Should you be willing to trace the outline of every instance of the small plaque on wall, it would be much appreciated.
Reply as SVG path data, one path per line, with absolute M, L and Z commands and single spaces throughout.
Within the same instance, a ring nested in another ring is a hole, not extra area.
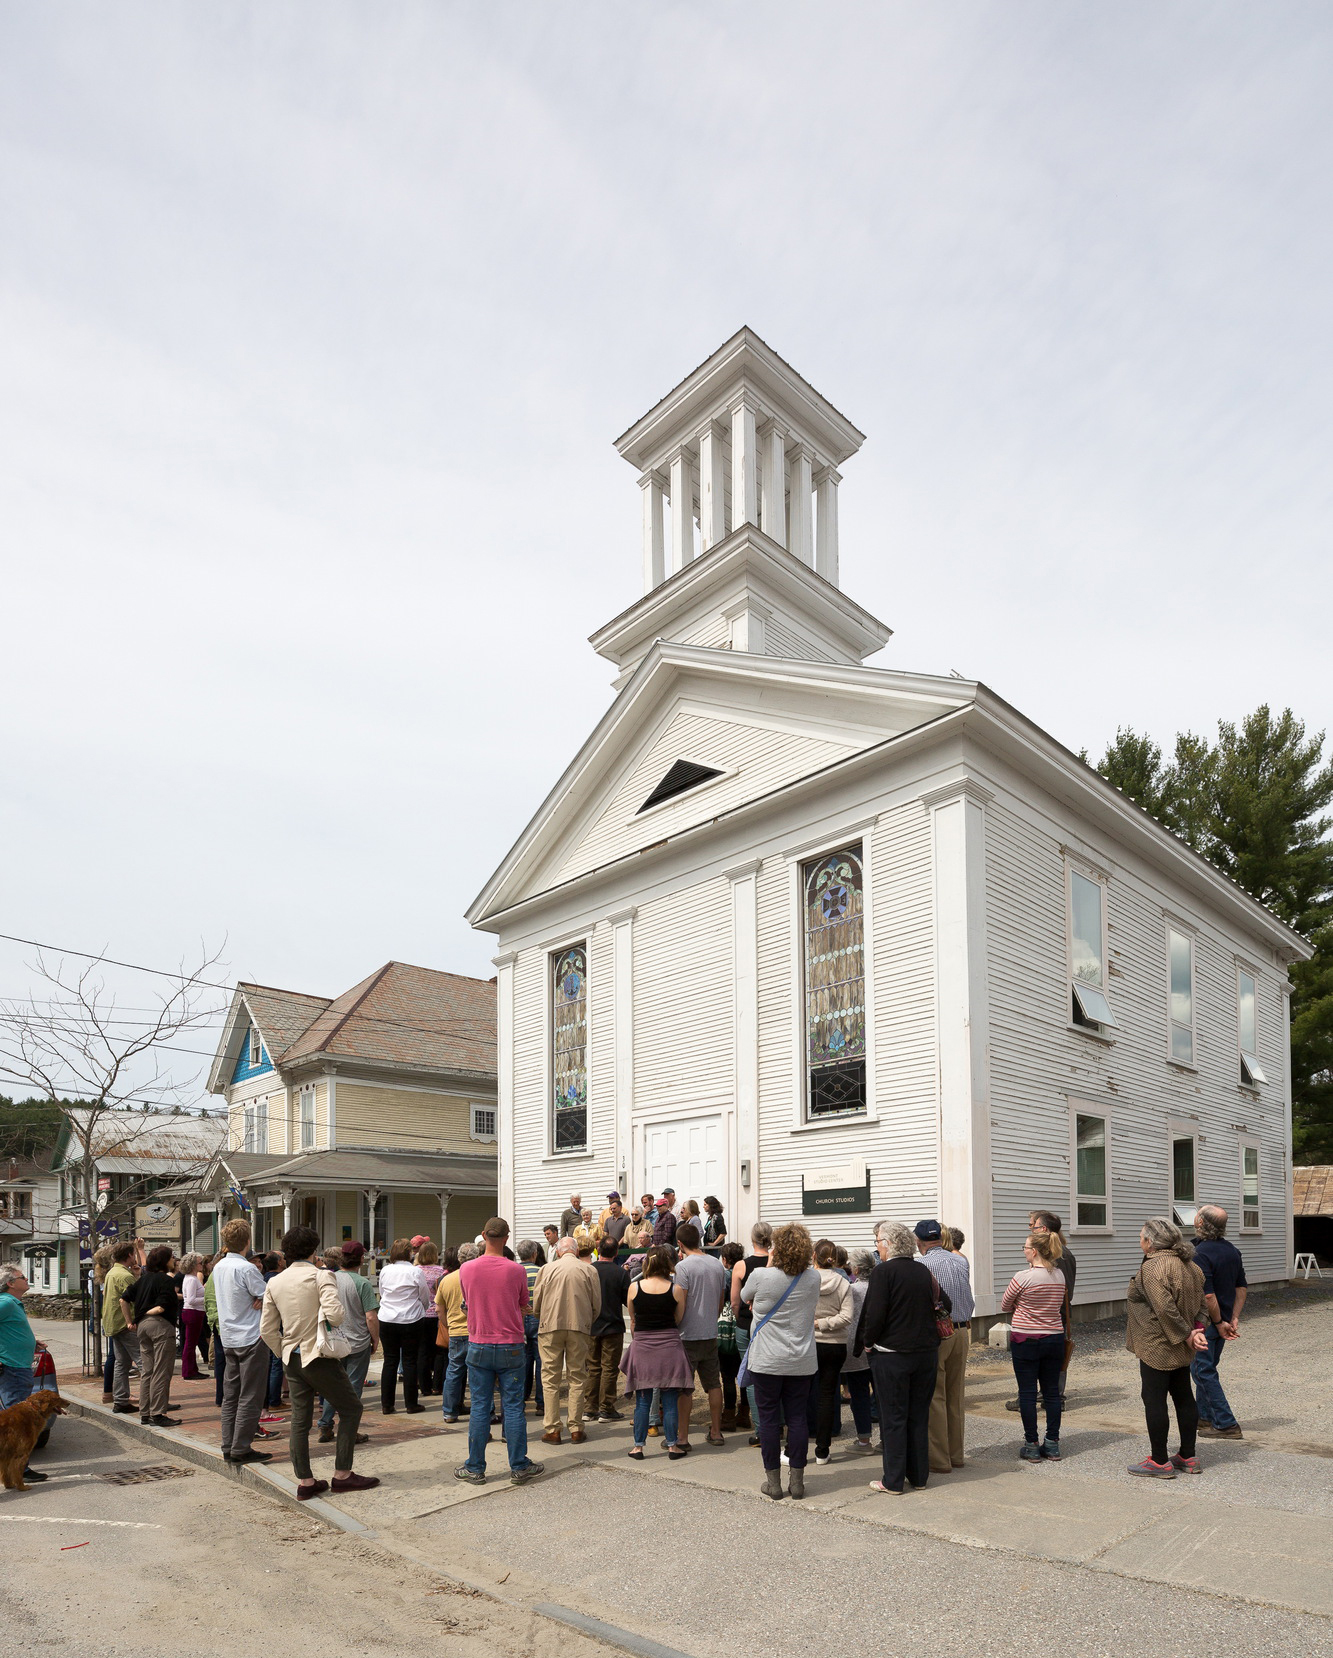
M 849 1163 L 809 1172 L 803 1176 L 802 1212 L 804 1216 L 869 1213 L 871 1208 L 870 1177 L 865 1160 L 855 1160 Z

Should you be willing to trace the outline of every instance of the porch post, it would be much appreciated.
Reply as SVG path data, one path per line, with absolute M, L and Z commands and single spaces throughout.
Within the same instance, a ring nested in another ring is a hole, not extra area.
M 448 1208 L 452 1192 L 447 1190 L 442 1190 L 437 1193 L 440 1205 L 440 1214 L 441 1232 L 440 1247 L 442 1253 L 445 1246 Z
M 285 1185 L 280 1188 L 280 1195 L 282 1200 L 283 1220 L 283 1227 L 284 1235 L 291 1227 L 291 1207 L 297 1190 L 292 1186 Z
M 375 1214 L 381 1191 L 377 1187 L 364 1188 L 363 1194 L 366 1202 L 367 1216 L 366 1228 L 367 1236 L 362 1240 L 367 1250 L 373 1254 L 374 1248 L 375 1222 Z

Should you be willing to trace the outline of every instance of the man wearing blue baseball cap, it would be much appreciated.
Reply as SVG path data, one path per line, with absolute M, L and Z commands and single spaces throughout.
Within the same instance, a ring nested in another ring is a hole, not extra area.
M 971 1339 L 970 1322 L 975 1305 L 967 1258 L 944 1247 L 944 1229 L 937 1219 L 918 1220 L 913 1230 L 917 1241 L 918 1255 L 949 1298 L 952 1307 L 953 1337 L 940 1343 L 936 1379 L 929 1417 L 929 1466 L 932 1473 L 946 1473 L 964 1465 L 965 1373 Z

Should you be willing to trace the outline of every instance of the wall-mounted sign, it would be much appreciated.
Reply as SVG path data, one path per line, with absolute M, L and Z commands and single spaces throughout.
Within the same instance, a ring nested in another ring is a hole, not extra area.
M 110 1176 L 99 1176 L 97 1183 L 97 1188 L 99 1192 L 110 1192 L 112 1186 L 112 1182 Z
M 805 1173 L 803 1177 L 802 1214 L 808 1216 L 861 1213 L 869 1213 L 871 1208 L 870 1177 L 865 1160 L 857 1159 L 844 1164 L 827 1166 Z
M 261 1209 L 282 1208 L 282 1199 L 280 1194 L 266 1194 L 259 1196 L 256 1200 L 256 1206 Z
M 175 1207 L 161 1202 L 135 1207 L 135 1233 L 149 1244 L 178 1243 L 180 1231 L 180 1210 Z

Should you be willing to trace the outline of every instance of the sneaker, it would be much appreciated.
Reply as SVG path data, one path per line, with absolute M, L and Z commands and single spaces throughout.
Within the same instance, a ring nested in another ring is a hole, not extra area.
M 658 1426 L 650 1425 L 648 1429 L 648 1437 L 660 1437 L 662 1429 Z
M 866 1455 L 873 1453 L 874 1447 L 870 1438 L 862 1439 L 858 1437 L 853 1442 L 852 1448 L 856 1454 Z
M 1170 1457 L 1171 1466 L 1180 1474 L 1200 1474 L 1203 1470 L 1197 1457 L 1187 1458 L 1177 1453 Z
M 1198 1428 L 1198 1436 L 1202 1438 L 1239 1440 L 1244 1438 L 1243 1432 L 1239 1424 L 1233 1424 L 1230 1428 L 1221 1429 L 1210 1423 L 1201 1423 Z
M 524 1467 L 511 1470 L 510 1475 L 511 1484 L 518 1485 L 529 1482 L 543 1474 L 545 1464 L 529 1461 Z
M 1020 1460 L 1031 1462 L 1039 1462 L 1041 1458 L 1041 1452 L 1038 1444 L 1026 1441 L 1019 1452 Z
M 1176 1475 L 1176 1470 L 1171 1461 L 1159 1463 L 1149 1457 L 1144 1459 L 1141 1463 L 1129 1466 L 1127 1472 L 1135 1476 L 1175 1479 Z
M 613 1408 L 603 1409 L 600 1415 L 600 1420 L 604 1422 L 612 1422 L 623 1420 L 623 1413 Z
M 35 1483 L 42 1483 L 47 1481 L 49 1477 L 46 1473 L 37 1470 L 30 1466 L 26 1466 L 23 1471 L 23 1481 Z
M 790 1466 L 789 1459 L 787 1453 L 784 1451 L 780 1453 L 780 1462 L 782 1466 Z
M 466 1483 L 478 1486 L 486 1485 L 486 1473 L 473 1471 L 465 1464 L 457 1466 L 454 1470 L 454 1477 Z
M 442 1418 L 443 1422 L 447 1424 L 456 1424 L 459 1420 L 458 1414 L 444 1414 Z
M 1005 1408 L 1007 1411 L 1017 1413 L 1020 1408 L 1019 1400 L 1016 1398 L 1005 1401 Z
M 1047 1437 L 1040 1446 L 1040 1457 L 1045 1460 L 1061 1460 L 1061 1454 L 1058 1440 L 1053 1440 Z
M 829 1464 L 832 1460 L 831 1453 L 822 1456 L 816 1453 L 815 1461 L 817 1466 L 824 1466 Z
M 760 1443 L 760 1435 L 756 1432 L 752 1432 L 747 1439 L 747 1444 L 752 1447 L 757 1447 Z

